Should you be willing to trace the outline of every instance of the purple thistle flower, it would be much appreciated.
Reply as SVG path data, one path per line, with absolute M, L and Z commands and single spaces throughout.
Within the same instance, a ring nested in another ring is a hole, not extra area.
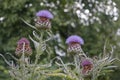
M 80 43 L 78 44 L 82 45 L 84 44 L 84 40 L 79 36 L 75 35 L 71 35 L 73 36 L 68 37 L 66 41 L 66 44 L 76 43 Z
M 89 65 L 93 65 L 92 61 L 89 59 L 84 59 L 83 61 L 82 59 L 81 66 L 83 67 Z
M 83 59 L 81 63 L 82 69 L 82 74 L 85 75 L 89 75 L 89 74 L 93 68 L 93 63 L 91 59 Z
M 24 51 L 25 56 L 30 56 L 32 53 L 32 49 L 31 49 L 29 40 L 28 40 L 25 38 L 21 38 L 17 43 L 16 51 L 15 52 L 17 56 L 21 56 L 23 53 Z
M 35 25 L 37 28 L 38 29 L 46 29 L 44 30 L 49 29 L 51 28 L 51 23 L 50 19 L 54 18 L 53 17 L 52 13 L 47 10 L 40 10 L 40 11 L 36 13 L 37 18 L 35 22 L 36 22 Z
M 53 19 L 53 17 L 52 13 L 47 10 L 41 10 L 35 14 L 37 15 L 35 16 L 40 17 L 45 17 L 51 19 Z
M 18 44 L 19 45 L 20 45 L 24 43 L 26 44 L 30 44 L 30 43 L 26 38 L 22 38 L 17 42 Z
M 84 44 L 84 41 L 80 36 L 74 35 L 71 36 L 66 39 L 66 44 L 68 44 L 68 47 L 67 52 L 70 53 L 80 53 L 81 55 L 81 49 L 82 51 L 81 46 L 82 45 Z

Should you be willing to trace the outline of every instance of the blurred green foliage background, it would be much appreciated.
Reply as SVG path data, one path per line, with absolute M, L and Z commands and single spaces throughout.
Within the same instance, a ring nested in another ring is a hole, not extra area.
M 91 57 L 99 54 L 103 52 L 103 47 L 105 43 L 106 39 L 110 45 L 106 45 L 109 50 L 111 44 L 114 48 L 114 50 L 115 56 L 120 57 L 120 17 L 119 19 L 120 1 L 118 0 L 0 0 L 0 53 L 4 55 L 8 60 L 12 60 L 11 59 L 8 55 L 5 54 L 8 52 L 12 53 L 14 55 L 15 50 L 17 41 L 22 37 L 30 38 L 27 36 L 32 34 L 32 28 L 28 27 L 21 19 L 22 18 L 31 24 L 34 25 L 35 13 L 40 10 L 45 9 L 46 9 L 52 12 L 54 16 L 54 18 L 52 21 L 52 30 L 54 34 L 55 35 L 59 34 L 60 36 L 60 42 L 58 41 L 62 46 L 66 47 L 65 40 L 69 35 L 75 34 L 79 35 L 84 39 L 85 43 L 84 47 L 83 45 L 83 50 Z M 10 80 L 10 75 L 9 77 L 8 70 L 9 68 L 3 60 L 4 59 L 0 58 L 0 80 Z M 110 76 L 110 80 L 119 80 L 120 70 L 120 63 L 116 62 L 115 64 L 119 66 L 118 67 L 113 73 L 108 76 Z M 58 44 L 56 43 L 52 43 L 53 50 L 55 51 L 54 47 L 56 46 L 60 49 L 62 49 L 66 53 L 66 49 L 62 47 Z M 31 41 L 31 45 L 34 50 L 34 48 L 33 43 Z M 53 56 L 57 55 L 55 52 Z

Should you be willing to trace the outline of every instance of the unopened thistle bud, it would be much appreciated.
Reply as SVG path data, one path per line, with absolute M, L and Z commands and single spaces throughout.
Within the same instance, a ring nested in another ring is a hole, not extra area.
M 25 38 L 21 38 L 17 43 L 17 47 L 15 53 L 17 56 L 21 56 L 24 52 L 25 56 L 30 56 L 32 54 L 32 50 L 30 46 L 30 42 Z
M 68 37 L 66 41 L 66 44 L 68 44 L 68 47 L 67 52 L 70 53 L 77 53 L 81 52 L 81 45 L 85 44 L 84 43 L 84 40 L 79 36 L 75 35 L 71 35 L 73 36 Z
M 50 29 L 51 28 L 51 24 L 50 19 L 53 19 L 53 17 L 52 13 L 47 10 L 40 10 L 40 11 L 36 13 L 37 19 L 35 25 L 37 28 L 38 29 Z
M 82 69 L 82 74 L 85 75 L 89 75 L 90 71 L 92 71 L 93 67 L 93 63 L 92 59 L 86 58 L 87 59 L 83 59 L 81 63 Z

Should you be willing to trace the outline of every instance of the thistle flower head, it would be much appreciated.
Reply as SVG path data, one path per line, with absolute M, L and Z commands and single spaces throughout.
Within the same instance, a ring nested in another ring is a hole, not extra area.
M 92 60 L 88 58 L 89 59 L 83 59 L 81 63 L 82 69 L 82 74 L 85 75 L 89 75 L 90 73 L 93 69 L 93 64 Z
M 75 35 L 71 35 L 73 36 L 68 37 L 66 41 L 66 45 L 67 43 L 68 45 L 74 43 L 80 43 L 78 44 L 83 45 L 84 44 L 84 40 L 79 36 Z
M 31 44 L 30 43 L 26 38 L 22 38 L 16 43 L 19 45 L 23 44 L 23 43 L 27 44 Z
M 81 63 L 81 65 L 82 67 L 90 65 L 93 65 L 93 63 L 91 59 L 83 59 Z
M 17 56 L 21 56 L 24 52 L 25 56 L 30 56 L 32 54 L 32 50 L 30 46 L 30 42 L 25 38 L 21 38 L 17 43 L 16 51 L 15 52 Z
M 53 17 L 52 13 L 47 10 L 40 10 L 40 11 L 36 13 L 37 19 L 34 21 L 36 22 L 35 25 L 37 28 L 38 29 L 46 29 L 44 30 L 49 29 L 51 28 L 51 23 L 50 19 L 53 19 Z
M 37 15 L 35 16 L 40 17 L 45 17 L 49 19 L 53 19 L 53 17 L 52 13 L 47 10 L 41 10 L 35 14 Z

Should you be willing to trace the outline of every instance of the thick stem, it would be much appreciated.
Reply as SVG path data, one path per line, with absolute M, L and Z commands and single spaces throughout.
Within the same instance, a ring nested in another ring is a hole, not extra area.
M 41 54 L 43 53 L 42 49 L 43 39 L 43 34 L 45 33 L 41 32 L 41 37 L 39 39 L 39 46 L 37 47 L 36 48 L 37 55 L 36 53 L 34 65 L 32 72 L 33 71 L 31 74 L 31 76 L 30 80 L 34 79 L 34 76 L 36 72 L 35 71 L 36 65 L 37 67 L 38 61 L 39 59 Z
M 20 62 L 21 72 L 22 78 L 21 76 L 22 80 L 26 80 L 25 77 L 26 73 L 25 75 L 25 43 L 23 43 L 23 48 L 22 52 L 23 50 Z
M 74 57 L 74 61 L 77 73 L 79 78 L 80 78 L 81 74 L 80 76 L 80 58 L 78 54 L 77 53 Z

